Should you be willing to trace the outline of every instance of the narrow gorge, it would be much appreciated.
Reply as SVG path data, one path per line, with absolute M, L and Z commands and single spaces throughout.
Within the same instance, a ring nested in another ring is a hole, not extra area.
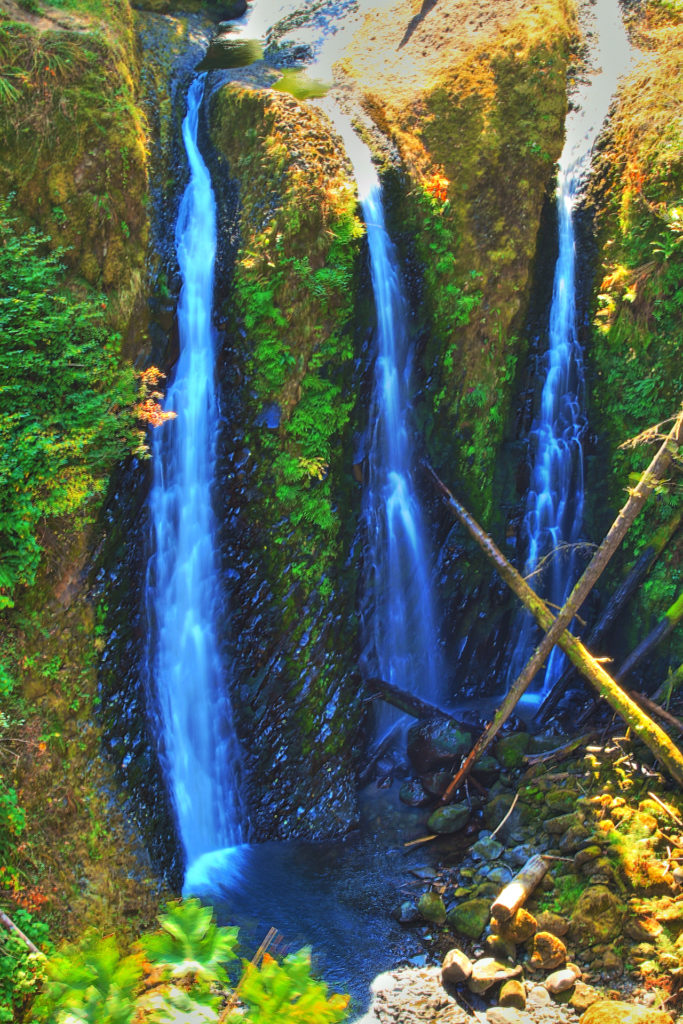
M 0 1020 L 205 1021 L 491 1024 L 674 1024 L 683 1010 L 681 775 L 680 419 L 683 366 L 678 350 L 682 281 L 681 13 L 675 0 L 503 0 L 493 8 L 478 0 L 138 0 L 0 0 L 1 267 L 0 432 L 3 511 L 0 521 L 0 881 L 5 965 L 0 970 Z M 589 649 L 577 662 L 565 633 L 503 727 L 494 716 L 543 636 L 510 580 L 516 567 L 551 620 L 630 501 L 645 505 L 568 627 Z M 495 740 L 471 767 L 467 755 L 493 721 Z M 601 671 L 626 703 L 596 698 Z M 523 901 L 506 910 L 512 879 L 525 886 Z

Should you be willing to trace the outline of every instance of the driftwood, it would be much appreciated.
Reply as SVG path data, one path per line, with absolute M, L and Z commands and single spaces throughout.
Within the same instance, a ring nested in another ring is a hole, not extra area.
M 44 955 L 24 933 L 11 919 L 8 915 L 0 910 L 0 923 L 12 934 L 16 935 L 26 946 L 33 954 L 43 957 Z
M 497 921 L 502 922 L 509 920 L 526 901 L 548 871 L 548 865 L 541 855 L 537 855 L 528 860 L 520 872 L 504 888 L 491 906 L 491 914 Z
M 547 762 L 555 763 L 562 760 L 567 757 L 571 756 L 578 748 L 585 745 L 590 742 L 596 737 L 597 733 L 591 732 L 574 739 L 558 747 L 546 752 L 524 756 L 525 763 L 531 766 Z
M 679 527 L 683 516 L 683 509 L 677 515 L 657 530 L 650 542 L 641 553 L 625 578 L 611 597 L 585 642 L 586 647 L 591 650 L 596 650 L 617 619 Z M 575 673 L 575 669 L 571 665 L 555 683 L 541 705 L 535 717 L 538 723 L 544 723 L 551 714 Z
M 559 637 L 558 644 L 565 652 L 572 662 L 655 755 L 679 784 L 683 786 L 683 755 L 663 730 L 645 714 L 576 638 L 566 629 Z M 476 521 L 460 502 L 441 484 L 441 488 L 448 497 L 449 507 L 495 565 L 500 575 L 535 618 L 544 631 L 549 632 L 556 617 L 505 557 L 489 535 L 485 533 Z M 470 769 L 475 759 L 472 751 L 441 800 L 446 803 L 462 780 L 464 768 Z
M 381 699 L 400 710 L 417 719 L 442 718 L 450 721 L 454 720 L 452 716 L 435 705 L 431 704 L 404 690 L 379 678 L 370 678 L 363 680 L 364 685 Z

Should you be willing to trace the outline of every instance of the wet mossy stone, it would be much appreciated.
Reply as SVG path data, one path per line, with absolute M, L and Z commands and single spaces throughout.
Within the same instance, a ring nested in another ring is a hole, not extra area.
M 510 979 L 503 984 L 500 991 L 499 1000 L 499 1005 L 503 1007 L 512 1007 L 521 1010 L 526 1009 L 526 992 L 524 983 L 516 979 Z
M 609 942 L 620 934 L 624 918 L 625 909 L 618 897 L 605 886 L 598 885 L 587 888 L 581 895 L 571 917 L 569 933 L 572 939 L 586 945 Z
M 495 922 L 495 931 L 506 941 L 517 944 L 521 944 L 531 938 L 536 932 L 538 928 L 536 918 L 523 907 L 518 909 L 512 917 L 504 922 Z
M 419 919 L 421 915 L 417 905 L 411 901 L 404 901 L 392 909 L 391 916 L 397 921 L 402 924 L 408 924 L 413 923 Z
M 522 732 L 510 734 L 499 739 L 495 747 L 494 752 L 496 758 L 502 767 L 509 770 L 520 768 L 524 762 L 524 755 L 527 751 L 531 742 L 531 737 L 528 733 Z
M 418 775 L 424 775 L 443 767 L 450 767 L 467 753 L 471 746 L 472 740 L 471 734 L 453 722 L 442 719 L 431 719 L 415 724 L 408 732 L 407 754 Z
M 561 815 L 573 812 L 576 808 L 576 802 L 578 794 L 576 790 L 572 789 L 560 790 L 562 789 L 554 789 L 545 794 L 545 804 L 552 818 Z
M 425 790 L 434 796 L 441 796 L 445 791 L 452 780 L 453 776 L 450 772 L 439 771 L 441 772 L 433 772 L 422 776 L 421 780 Z
M 530 963 L 532 967 L 547 970 L 551 970 L 565 964 L 567 959 L 567 950 L 561 939 L 549 932 L 537 932 L 533 939 Z
M 508 790 L 497 795 L 487 803 L 483 813 L 487 827 L 494 829 L 500 825 L 510 809 L 514 800 L 514 795 Z M 511 836 L 530 822 L 533 816 L 533 809 L 519 799 L 498 835 L 504 839 Z
M 399 794 L 399 798 L 405 805 L 413 807 L 420 807 L 432 802 L 432 797 L 425 789 L 419 780 L 409 780 L 400 787 Z
M 484 754 L 477 760 L 472 769 L 472 775 L 483 784 L 486 786 L 492 785 L 498 778 L 500 774 L 500 766 L 497 760 L 491 754 Z
M 425 920 L 435 924 L 443 924 L 446 920 L 446 909 L 442 897 L 437 893 L 430 891 L 423 894 L 420 898 L 418 904 L 418 910 L 420 914 Z
M 461 803 L 438 808 L 432 813 L 428 819 L 427 824 L 428 829 L 438 834 L 452 834 L 462 830 L 469 819 L 470 815 L 470 809 L 467 804 Z
M 484 931 L 488 922 L 490 913 L 490 899 L 476 898 L 461 903 L 448 912 L 447 919 L 449 926 L 460 935 L 473 939 L 478 939 Z
M 620 1001 L 606 1000 L 599 1000 L 591 1005 L 584 1013 L 580 1019 L 580 1024 L 673 1024 L 673 1018 L 669 1013 L 647 1007 L 639 1006 Z
M 498 859 L 504 851 L 504 846 L 495 839 L 490 836 L 485 836 L 472 845 L 469 850 L 469 856 L 474 860 L 492 861 Z

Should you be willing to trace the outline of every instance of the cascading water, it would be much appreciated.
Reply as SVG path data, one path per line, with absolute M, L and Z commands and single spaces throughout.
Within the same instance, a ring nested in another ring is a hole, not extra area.
M 192 82 L 182 131 L 191 176 L 180 205 L 176 229 L 176 249 L 183 282 L 178 307 L 180 354 L 165 405 L 177 417 L 154 434 L 152 445 L 154 472 L 150 501 L 153 552 L 148 569 L 147 596 L 151 625 L 148 659 L 151 687 L 161 738 L 161 756 L 175 808 L 180 835 L 189 867 L 208 852 L 237 846 L 242 840 L 242 815 L 235 775 L 239 755 L 226 690 L 228 671 L 218 631 L 221 594 L 216 556 L 215 525 L 211 502 L 219 414 L 215 385 L 215 338 L 211 320 L 216 242 L 216 208 L 209 175 L 197 145 L 198 120 L 204 89 L 203 75 Z
M 539 416 L 532 431 L 533 468 L 523 529 L 529 543 L 524 572 L 529 576 L 552 551 L 542 577 L 541 592 L 546 599 L 559 607 L 564 603 L 577 576 L 576 546 L 582 531 L 584 500 L 582 439 L 586 425 L 583 403 L 584 380 L 583 357 L 577 331 L 576 296 L 575 206 L 590 167 L 592 147 L 601 129 L 620 76 L 627 71 L 633 57 L 616 0 L 599 0 L 594 10 L 594 40 L 590 61 L 599 69 L 579 91 L 566 123 L 566 138 L 558 169 L 557 206 L 559 242 L 549 319 L 549 343 Z M 519 673 L 531 652 L 535 630 L 529 615 L 523 615 L 510 665 L 510 681 Z M 564 656 L 555 647 L 547 664 L 541 692 L 545 692 L 562 673 Z
M 370 673 L 433 702 L 439 701 L 442 677 L 439 642 L 435 616 L 427 541 L 414 481 L 410 391 L 412 353 L 406 328 L 408 313 L 399 273 L 397 255 L 385 226 L 380 183 L 369 152 L 354 131 L 351 121 L 333 104 L 323 104 L 342 138 L 354 171 L 367 232 L 377 321 L 374 381 L 369 418 L 368 465 L 364 509 L 368 538 L 367 608 L 364 615 L 368 639 L 367 668 Z M 387 709 L 380 717 L 378 732 L 385 732 L 396 722 L 396 714 Z

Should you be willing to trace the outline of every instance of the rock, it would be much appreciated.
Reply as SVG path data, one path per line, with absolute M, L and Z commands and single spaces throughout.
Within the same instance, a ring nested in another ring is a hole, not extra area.
M 529 733 L 519 732 L 510 734 L 499 739 L 494 748 L 494 754 L 500 765 L 504 768 L 510 770 L 518 768 L 522 766 L 524 762 L 524 755 L 528 749 L 531 741 Z
M 616 884 L 617 878 L 613 865 L 607 857 L 601 856 L 586 863 L 582 869 L 582 873 L 589 878 L 593 885 L 601 884 L 612 885 Z
M 508 884 L 513 878 L 513 873 L 511 869 L 504 865 L 490 864 L 483 866 L 480 870 L 480 875 L 488 881 L 495 884 L 499 890 Z
M 530 963 L 532 967 L 548 970 L 565 963 L 567 958 L 566 948 L 562 940 L 548 932 L 537 932 L 533 939 Z
M 544 829 L 551 835 L 562 835 L 575 825 L 579 824 L 577 817 L 575 813 L 569 813 L 544 820 L 542 824 Z
M 499 826 L 509 811 L 514 799 L 514 795 L 508 791 L 493 796 L 484 807 L 484 818 L 488 827 L 494 829 Z M 503 826 L 499 834 L 504 839 L 512 836 L 519 829 L 529 822 L 532 816 L 531 808 L 519 800 Z
M 528 1014 L 513 1007 L 505 1007 L 499 1006 L 490 1008 L 486 1012 L 486 1020 L 487 1024 L 533 1024 L 533 1018 Z
M 419 780 L 414 779 L 406 782 L 400 787 L 399 794 L 399 798 L 401 802 L 408 806 L 415 807 L 423 806 L 432 802 L 432 798 Z
M 523 982 L 516 979 L 510 979 L 503 984 L 500 991 L 499 1000 L 499 1005 L 505 1007 L 512 1007 L 521 1010 L 526 1009 L 526 991 Z
M 625 927 L 626 934 L 636 942 L 647 942 L 661 934 L 663 927 L 653 916 L 645 915 L 640 917 L 629 920 Z
M 420 722 L 411 727 L 408 733 L 407 753 L 418 775 L 426 774 L 442 767 L 450 767 L 469 751 L 472 741 L 471 734 L 464 731 L 452 722 L 439 718 Z
M 447 788 L 453 777 L 452 773 L 448 772 L 433 772 L 421 776 L 421 781 L 424 788 L 427 792 L 433 796 L 441 796 Z
M 577 852 L 574 858 L 574 867 L 578 870 L 580 869 L 589 862 L 598 858 L 602 855 L 602 849 L 600 846 L 593 844 Z
M 228 32 L 216 36 L 212 39 L 204 56 L 198 64 L 196 69 L 200 71 L 207 70 L 225 69 L 248 66 L 263 57 L 263 48 L 258 40 L 246 39 Z
M 476 939 L 481 936 L 489 920 L 490 908 L 490 900 L 477 898 L 460 903 L 448 913 L 447 918 L 449 926 L 462 935 L 469 938 Z
M 581 823 L 576 823 L 569 828 L 560 838 L 559 843 L 560 852 L 565 855 L 574 853 L 586 844 L 589 839 L 591 834 L 587 828 Z
M 417 905 L 411 901 L 405 901 L 392 909 L 391 916 L 400 923 L 405 924 L 409 924 L 414 922 L 419 919 L 421 915 Z
M 514 943 L 504 939 L 499 935 L 495 933 L 491 933 L 485 937 L 484 944 L 485 951 L 490 955 L 498 959 L 505 959 L 514 960 L 516 953 L 516 947 Z
M 457 803 L 438 808 L 428 818 L 427 825 L 428 829 L 438 834 L 452 834 L 462 830 L 470 816 L 470 807 L 464 803 Z
M 579 1024 L 674 1024 L 673 1019 L 669 1013 L 623 1002 L 608 1000 L 601 1000 L 592 1004 L 582 1015 Z
M 587 945 L 603 942 L 608 942 L 620 934 L 624 917 L 624 908 L 617 897 L 603 885 L 587 887 L 580 897 L 571 918 L 569 933 L 573 939 Z
M 505 940 L 518 944 L 525 942 L 533 936 L 538 929 L 536 918 L 524 908 L 520 908 L 508 921 L 504 922 L 496 923 L 496 931 Z
M 569 1001 L 570 1005 L 580 1014 L 585 1012 L 590 1006 L 601 998 L 600 994 L 591 986 L 577 979 L 574 990 Z
M 490 837 L 480 839 L 470 847 L 468 852 L 470 857 L 474 860 L 480 860 L 489 861 L 499 859 L 505 847 L 495 839 Z
M 472 963 L 465 953 L 458 949 L 452 949 L 446 955 L 442 963 L 441 973 L 443 982 L 453 984 L 468 980 L 472 973 Z
M 545 910 L 536 915 L 538 930 L 548 932 L 560 938 L 567 934 L 569 928 L 569 924 L 565 918 L 558 914 Z
M 545 794 L 545 804 L 552 816 L 556 816 L 569 813 L 574 811 L 576 807 L 576 802 L 578 794 L 576 790 L 554 789 Z
M 511 865 L 516 866 L 523 867 L 528 860 L 539 853 L 537 847 L 528 843 L 524 843 L 514 847 L 508 853 L 508 858 Z
M 441 896 L 437 893 L 429 891 L 423 894 L 418 901 L 418 909 L 421 916 L 428 921 L 437 924 L 443 924 L 446 919 L 446 910 Z
M 604 954 L 602 960 L 603 969 L 609 974 L 619 976 L 623 974 L 624 966 L 622 959 L 609 948 Z M 676 957 L 676 959 L 676 965 L 678 962 Z
M 577 979 L 574 971 L 568 968 L 553 972 L 546 978 L 544 984 L 548 992 L 553 996 L 566 991 L 574 986 Z
M 500 767 L 496 759 L 491 754 L 483 754 L 473 767 L 471 774 L 485 786 L 490 786 L 496 781 L 500 773 Z
M 537 984 L 530 989 L 527 994 L 527 1003 L 529 1007 L 536 1006 L 548 1006 L 552 1000 L 547 990 L 543 985 Z
M 521 966 L 511 966 L 488 956 L 475 961 L 472 967 L 472 973 L 468 981 L 468 987 L 471 991 L 481 995 L 498 982 L 503 981 L 519 976 L 522 972 Z

